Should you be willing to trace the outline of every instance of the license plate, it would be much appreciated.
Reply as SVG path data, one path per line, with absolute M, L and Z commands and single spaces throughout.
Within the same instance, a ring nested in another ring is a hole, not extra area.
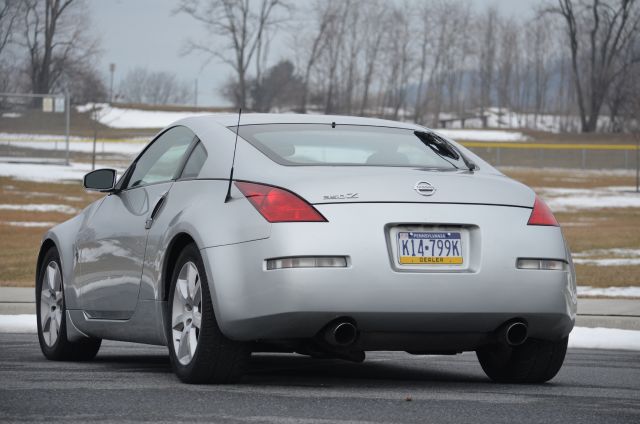
M 460 232 L 401 232 L 397 233 L 398 259 L 399 264 L 414 265 L 459 265 L 463 264 L 462 242 Z

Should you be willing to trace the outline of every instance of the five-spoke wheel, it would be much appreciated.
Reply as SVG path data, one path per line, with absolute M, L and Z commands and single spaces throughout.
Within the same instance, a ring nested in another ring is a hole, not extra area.
M 44 253 L 41 267 L 38 271 L 36 283 L 36 307 L 39 345 L 46 358 L 54 360 L 89 360 L 96 356 L 101 344 L 101 339 L 91 338 L 84 338 L 72 342 L 67 338 L 66 323 L 63 274 L 59 255 L 56 248 L 52 247 Z
M 172 310 L 172 327 L 173 343 L 177 358 L 181 364 L 186 365 L 190 363 L 196 351 L 201 326 L 202 314 L 202 293 L 200 277 L 196 265 L 190 261 L 183 265 L 178 275 L 174 292 Z
M 177 259 L 171 279 L 171 285 L 168 298 L 170 309 L 167 319 L 167 335 L 172 366 L 176 374 L 184 383 L 227 383 L 236 381 L 241 377 L 248 360 L 250 353 L 246 344 L 231 340 L 224 336 L 217 324 L 205 271 L 200 252 L 194 244 L 189 244 L 183 250 Z

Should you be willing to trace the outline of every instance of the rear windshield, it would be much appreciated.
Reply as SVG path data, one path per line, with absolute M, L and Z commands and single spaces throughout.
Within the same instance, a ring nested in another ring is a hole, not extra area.
M 274 161 L 282 165 L 379 166 L 410 167 L 447 169 L 465 168 L 459 158 L 445 157 L 439 155 L 419 138 L 413 130 L 407 129 L 368 126 L 346 125 L 333 126 L 328 124 L 263 124 L 241 126 L 238 134 Z M 229 128 L 235 132 L 236 127 Z

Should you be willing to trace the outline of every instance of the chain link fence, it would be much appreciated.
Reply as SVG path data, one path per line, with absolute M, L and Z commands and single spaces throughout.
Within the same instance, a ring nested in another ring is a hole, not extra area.
M 597 169 L 624 170 L 635 170 L 640 166 L 638 145 L 629 144 L 566 144 L 522 143 L 461 142 L 466 146 L 494 166 L 504 166 L 546 168 Z
M 70 112 L 69 97 L 63 94 L 50 94 L 44 95 L 34 94 L 0 93 L 0 161 L 8 162 L 53 163 L 69 164 Z

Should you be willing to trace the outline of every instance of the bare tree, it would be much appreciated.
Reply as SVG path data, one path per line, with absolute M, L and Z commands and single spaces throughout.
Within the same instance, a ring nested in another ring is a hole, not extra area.
M 408 13 L 410 9 L 405 3 L 404 7 L 396 7 L 391 10 L 388 17 L 390 25 L 391 31 L 388 35 L 387 43 L 385 47 L 385 59 L 389 65 L 388 70 L 385 94 L 386 98 L 382 105 L 391 109 L 391 119 L 398 119 L 400 110 L 406 106 L 407 91 L 409 80 L 415 65 L 412 48 L 413 35 L 411 29 L 411 24 Z M 386 114 L 385 110 L 382 114 Z
M 186 14 L 202 24 L 211 37 L 202 41 L 188 40 L 185 51 L 203 53 L 209 56 L 209 60 L 214 59 L 219 60 L 230 65 L 236 73 L 238 85 L 236 104 L 241 107 L 245 107 L 247 98 L 247 76 L 248 70 L 258 51 L 263 45 L 266 32 L 278 25 L 281 21 L 277 14 L 287 10 L 291 7 L 286 0 L 259 0 L 259 6 L 256 14 L 256 8 L 251 6 L 257 1 L 245 0 L 181 0 L 176 12 Z M 219 44 L 211 41 L 218 36 L 227 40 L 226 49 L 220 49 Z
M 317 0 L 312 7 L 312 16 L 313 22 L 310 26 L 314 29 L 302 28 L 297 30 L 293 40 L 294 50 L 301 63 L 300 65 L 303 74 L 302 79 L 303 84 L 301 92 L 299 108 L 301 113 L 306 113 L 308 100 L 311 74 L 316 64 L 326 45 L 327 39 L 327 31 L 329 24 L 335 17 L 333 3 Z M 303 24 L 309 24 L 305 19 Z
M 497 32 L 499 16 L 497 11 L 494 7 L 490 7 L 479 23 L 480 27 L 478 37 L 479 46 L 478 47 L 478 73 L 479 95 L 479 103 L 481 115 L 485 113 L 486 108 L 490 106 L 492 100 L 491 97 L 494 84 L 494 75 L 496 59 L 497 41 Z
M 26 48 L 28 55 L 29 74 L 33 93 L 49 93 L 56 84 L 70 63 L 90 63 L 90 59 L 96 56 L 99 51 L 97 39 L 90 37 L 87 30 L 88 16 L 82 0 L 22 0 L 25 11 L 21 25 L 23 33 L 19 44 Z
M 121 82 L 119 86 L 118 98 L 128 102 L 137 103 L 143 103 L 160 105 L 173 104 L 183 104 L 187 102 L 191 99 L 191 91 L 189 86 L 184 82 L 177 79 L 176 75 L 168 72 L 158 71 L 150 71 L 145 68 L 135 68 L 127 73 Z
M 615 78 L 625 68 L 619 59 L 627 48 L 638 36 L 640 21 L 636 0 L 584 0 L 579 2 L 575 0 L 558 0 L 558 6 L 552 10 L 562 17 L 570 48 L 573 76 L 583 132 L 591 132 L 596 130 L 600 111 Z M 640 58 L 634 57 L 630 59 L 636 63 Z
M 23 7 L 23 3 L 18 0 L 2 0 L 0 3 L 0 58 L 2 58 L 2 53 L 4 49 L 13 38 L 15 30 L 15 26 L 20 17 Z
M 387 18 L 387 9 L 385 5 L 379 1 L 373 0 L 367 3 L 367 7 L 364 12 L 365 14 L 362 26 L 363 37 L 361 51 L 363 69 L 362 86 L 362 96 L 360 108 L 360 115 L 364 115 L 368 107 L 370 92 L 376 70 L 380 64 L 378 62 L 382 45 L 382 41 L 388 27 Z

